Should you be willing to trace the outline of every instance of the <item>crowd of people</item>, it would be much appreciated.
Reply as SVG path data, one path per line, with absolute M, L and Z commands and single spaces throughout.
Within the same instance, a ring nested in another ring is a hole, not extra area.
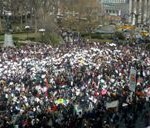
M 142 45 L 138 46 L 138 44 L 132 45 L 126 44 L 122 45 L 113 43 L 103 43 L 95 42 L 91 43 L 83 42 L 78 43 L 70 43 L 62 44 L 57 47 L 52 47 L 51 45 L 41 44 L 29 44 L 22 46 L 19 48 L 1 48 L 0 51 L 0 128 L 8 128 L 13 126 L 21 128 L 62 128 L 60 127 L 69 128 L 120 128 L 123 122 L 126 128 L 134 128 L 139 117 L 143 120 L 145 127 L 150 126 L 150 114 L 149 110 L 150 106 L 150 51 L 144 49 Z M 131 73 L 131 69 L 136 70 L 136 77 L 134 80 L 136 81 L 135 90 L 131 88 L 132 80 Z

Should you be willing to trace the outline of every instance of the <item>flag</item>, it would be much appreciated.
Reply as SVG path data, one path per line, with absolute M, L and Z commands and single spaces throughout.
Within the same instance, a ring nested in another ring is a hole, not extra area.
M 136 70 L 133 68 L 131 68 L 130 71 L 129 79 L 130 83 L 129 89 L 131 90 L 129 91 L 135 92 L 136 84 Z

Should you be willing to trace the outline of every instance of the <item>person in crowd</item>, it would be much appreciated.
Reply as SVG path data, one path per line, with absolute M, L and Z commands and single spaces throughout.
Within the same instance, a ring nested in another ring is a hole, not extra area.
M 126 128 L 134 128 L 140 116 L 143 114 L 145 125 L 149 126 L 149 116 L 147 112 L 149 110 L 150 76 L 150 52 L 137 45 L 133 46 L 127 45 L 121 45 L 113 43 L 107 43 L 103 44 L 99 42 L 88 43 L 85 42 L 75 43 L 68 45 L 63 44 L 58 47 L 52 47 L 51 45 L 41 44 L 28 44 L 19 48 L 1 48 L 0 53 L 0 127 L 5 128 L 14 126 L 21 128 L 30 128 L 28 127 L 37 128 L 59 128 L 63 127 L 68 128 L 115 128 L 119 128 L 124 123 Z M 135 75 L 131 73 L 133 67 Z M 131 85 L 135 83 L 135 87 Z

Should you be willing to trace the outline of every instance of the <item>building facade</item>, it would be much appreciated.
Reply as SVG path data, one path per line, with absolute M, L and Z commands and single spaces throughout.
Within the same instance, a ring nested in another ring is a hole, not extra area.
M 129 3 L 129 12 L 131 16 L 129 20 L 132 25 L 139 25 L 139 24 L 143 25 L 150 24 L 150 0 L 130 0 Z
M 122 20 L 127 20 L 128 22 L 129 23 L 133 25 L 142 25 L 149 24 L 150 26 L 150 0 L 101 0 L 101 2 L 103 6 L 103 13 L 106 15 L 113 16 L 117 16 L 121 17 Z
M 102 1 L 103 8 L 105 13 L 111 15 L 119 16 L 124 15 L 129 13 L 129 0 L 102 0 L 101 3 Z

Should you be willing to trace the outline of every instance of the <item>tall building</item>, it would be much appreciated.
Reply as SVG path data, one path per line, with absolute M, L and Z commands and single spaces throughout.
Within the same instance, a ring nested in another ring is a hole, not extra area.
M 103 7 L 105 15 L 106 14 L 116 16 L 123 16 L 129 14 L 129 0 L 101 0 Z
M 147 24 L 149 23 L 150 25 L 150 0 L 129 0 L 129 6 L 130 4 L 129 8 L 129 12 L 131 16 L 130 19 L 130 23 L 132 23 L 134 25 L 142 24 L 141 25 Z
M 150 26 L 150 0 L 101 0 L 103 7 L 104 12 L 102 12 L 106 15 L 113 16 L 118 16 L 123 20 L 121 21 L 125 20 L 128 20 L 128 23 L 131 23 L 133 25 L 144 25 L 149 24 Z

